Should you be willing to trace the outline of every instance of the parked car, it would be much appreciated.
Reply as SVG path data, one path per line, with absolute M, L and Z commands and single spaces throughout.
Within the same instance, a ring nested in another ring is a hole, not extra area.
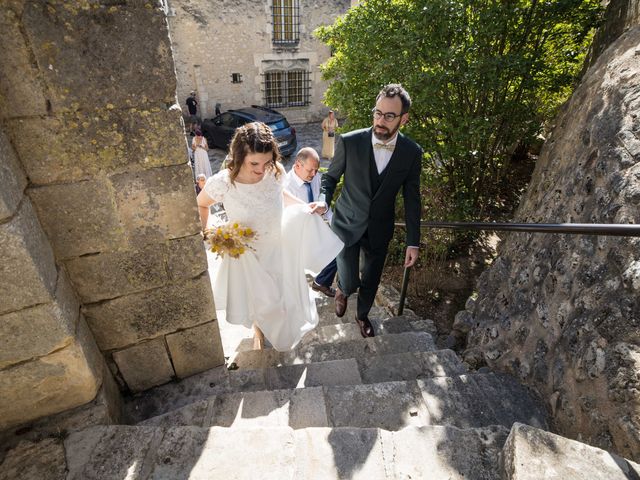
M 248 123 L 258 121 L 262 122 L 269 126 L 273 132 L 283 156 L 290 156 L 297 150 L 297 141 L 295 128 L 291 127 L 284 115 L 270 108 L 253 105 L 248 107 L 226 111 L 212 118 L 206 119 L 202 122 L 202 131 L 209 145 L 224 149 L 228 148 L 236 128 Z

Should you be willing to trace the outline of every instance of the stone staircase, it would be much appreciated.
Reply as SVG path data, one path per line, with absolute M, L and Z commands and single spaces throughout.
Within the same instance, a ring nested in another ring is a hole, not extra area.
M 247 350 L 249 341 L 242 341 L 229 363 L 238 369 L 218 368 L 142 393 L 125 405 L 129 425 L 96 426 L 72 433 L 65 439 L 50 439 L 37 443 L 25 442 L 7 454 L 0 475 L 0 480 L 17 478 L 85 480 L 98 479 L 411 479 L 454 479 L 637 478 L 638 466 L 606 452 L 548 433 L 546 412 L 526 388 L 505 374 L 469 372 L 452 350 L 438 350 L 428 332 L 430 322 L 412 317 L 390 317 L 379 307 L 373 314 L 378 337 L 361 339 L 350 309 L 342 320 L 334 316 L 332 302 L 318 298 L 321 324 L 291 352 Z

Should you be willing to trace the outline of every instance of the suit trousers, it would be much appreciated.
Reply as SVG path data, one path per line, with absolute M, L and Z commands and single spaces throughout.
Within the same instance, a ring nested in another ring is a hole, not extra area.
M 337 257 L 338 273 L 338 286 L 343 293 L 348 296 L 357 291 L 358 295 L 357 304 L 357 312 L 358 318 L 366 318 L 373 304 L 381 278 L 389 244 L 372 248 L 366 231 L 362 238 L 353 245 L 344 248 Z M 362 253 L 362 262 L 360 258 Z
M 335 258 L 320 272 L 318 274 L 315 279 L 316 283 L 322 286 L 330 287 L 333 283 L 337 270 L 337 264 Z

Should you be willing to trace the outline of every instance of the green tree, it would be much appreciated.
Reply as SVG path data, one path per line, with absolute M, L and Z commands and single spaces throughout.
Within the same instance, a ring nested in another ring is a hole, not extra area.
M 461 219 L 477 216 L 479 210 L 492 202 L 489 192 L 507 168 L 510 154 L 516 145 L 529 143 L 568 97 L 574 85 L 601 11 L 599 0 L 367 0 L 352 8 L 332 25 L 319 28 L 315 33 L 335 53 L 322 67 L 324 78 L 330 81 L 325 102 L 347 116 L 347 129 L 371 125 L 370 113 L 374 97 L 382 85 L 393 82 L 402 83 L 412 96 L 413 103 L 410 122 L 404 129 L 425 148 L 425 174 L 430 181 L 445 185 L 452 198 L 452 216 Z

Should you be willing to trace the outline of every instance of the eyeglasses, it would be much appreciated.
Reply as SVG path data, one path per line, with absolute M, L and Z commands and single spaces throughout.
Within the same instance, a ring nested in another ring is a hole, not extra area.
M 383 113 L 383 112 L 373 107 L 372 111 L 373 117 L 376 119 L 384 118 L 385 121 L 390 122 L 394 121 L 397 117 L 401 117 L 404 113 L 396 114 L 392 112 Z

